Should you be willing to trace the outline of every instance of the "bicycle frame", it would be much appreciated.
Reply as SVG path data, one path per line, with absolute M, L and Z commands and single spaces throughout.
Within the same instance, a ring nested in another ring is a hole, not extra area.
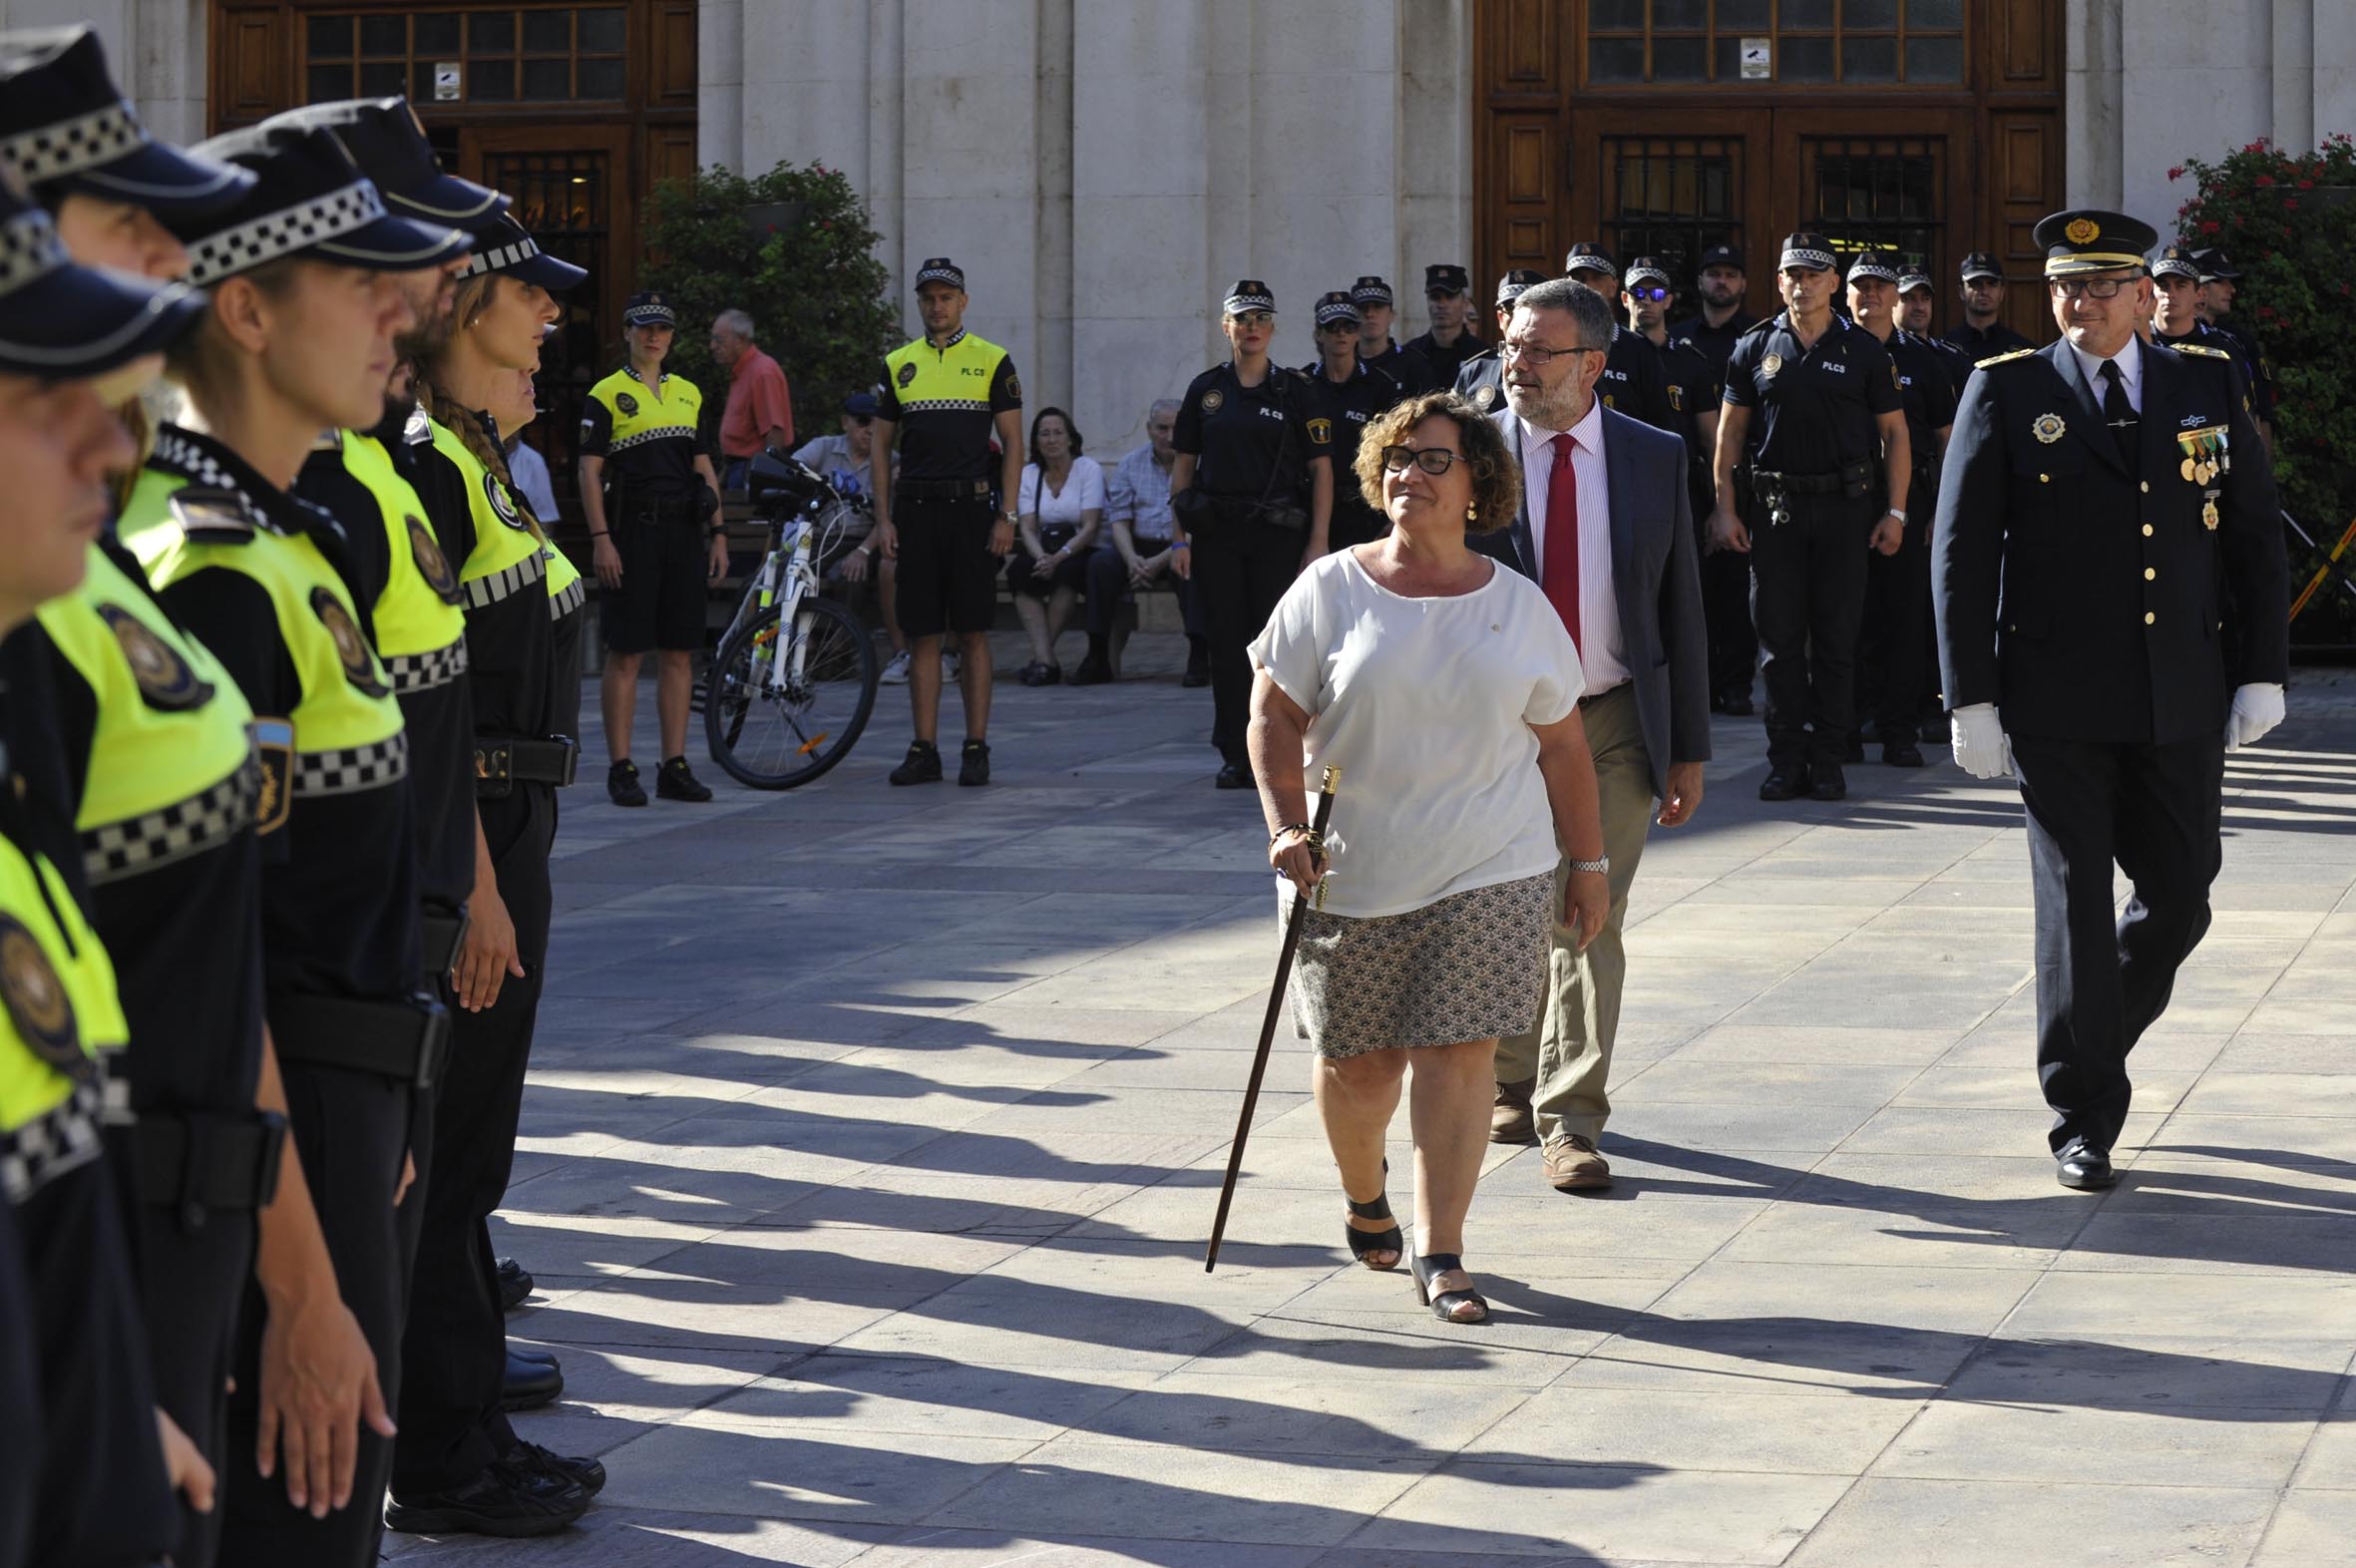
M 798 685 L 804 672 L 808 643 L 791 635 L 797 609 L 805 596 L 817 594 L 819 585 L 814 562 L 814 525 L 808 518 L 781 520 L 773 530 L 771 547 L 748 588 L 736 620 L 757 616 L 775 604 L 779 611 L 777 625 L 788 639 L 789 657 L 780 665 L 776 658 L 776 642 L 755 650 L 753 657 L 753 688 L 773 697 L 786 688 Z

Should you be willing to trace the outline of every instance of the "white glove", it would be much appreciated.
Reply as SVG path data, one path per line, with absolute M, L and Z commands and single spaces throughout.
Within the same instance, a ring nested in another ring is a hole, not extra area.
M 1954 759 L 1958 767 L 1975 778 L 1989 779 L 2014 772 L 2012 754 L 1995 705 L 1991 703 L 1978 703 L 1959 708 L 1952 713 L 1951 732 Z
M 2283 685 L 2274 683 L 2249 683 L 2238 687 L 2234 693 L 2225 730 L 2224 744 L 2226 751 L 2234 751 L 2245 745 L 2253 744 L 2283 720 L 2286 710 Z

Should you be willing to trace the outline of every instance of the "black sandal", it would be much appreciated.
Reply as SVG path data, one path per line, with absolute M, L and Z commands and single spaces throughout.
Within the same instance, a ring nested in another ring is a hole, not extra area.
M 1443 1322 L 1467 1326 L 1486 1323 L 1489 1319 L 1489 1303 L 1475 1290 L 1448 1291 L 1433 1297 L 1429 1290 L 1430 1281 L 1443 1273 L 1462 1269 L 1460 1255 L 1435 1254 L 1414 1257 L 1411 1266 L 1420 1304 L 1429 1307 L 1435 1317 Z M 1467 1319 L 1455 1317 L 1452 1310 L 1467 1303 L 1475 1305 L 1480 1309 L 1478 1317 Z
M 1374 1272 L 1388 1272 L 1396 1269 L 1398 1258 L 1404 1255 L 1402 1230 L 1394 1223 L 1387 1230 L 1376 1232 L 1365 1231 L 1346 1222 L 1346 1237 L 1356 1260 Z M 1346 1199 L 1351 1214 L 1366 1220 L 1383 1220 L 1394 1218 L 1385 1194 L 1365 1203 Z M 1365 1263 L 1371 1253 L 1387 1252 L 1393 1255 L 1391 1263 L 1378 1265 Z

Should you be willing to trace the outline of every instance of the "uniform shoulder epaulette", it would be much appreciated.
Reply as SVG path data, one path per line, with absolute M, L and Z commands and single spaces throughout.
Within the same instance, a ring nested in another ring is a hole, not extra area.
M 2039 351 L 2033 347 L 2016 349 L 1975 361 L 1975 368 L 1985 368 L 2034 355 Z
M 230 491 L 188 486 L 171 495 L 168 505 L 172 518 L 192 544 L 241 544 L 249 542 L 257 529 L 242 498 Z
M 1739 338 L 1762 334 L 1773 327 L 1777 318 L 1773 317 L 1767 317 L 1756 322 L 1739 334 Z
M 407 445 L 429 445 L 432 441 L 433 426 L 430 417 L 421 405 L 413 408 L 404 425 L 403 440 Z
M 2180 343 L 2172 346 L 2176 352 L 2230 361 L 2234 356 L 2226 350 L 2207 345 L 2190 343 Z

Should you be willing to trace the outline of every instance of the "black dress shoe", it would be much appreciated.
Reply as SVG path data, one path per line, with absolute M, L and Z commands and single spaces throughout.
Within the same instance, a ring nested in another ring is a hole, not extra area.
M 1215 777 L 1215 787 L 1224 790 L 1237 790 L 1254 788 L 1254 780 L 1249 769 L 1243 765 L 1231 762 L 1222 766 Z
M 497 1261 L 496 1281 L 504 1311 L 512 1312 L 526 1301 L 535 1289 L 533 1277 L 513 1258 L 502 1258 Z
M 404 1533 L 471 1533 L 514 1538 L 551 1534 L 566 1528 L 588 1510 L 591 1497 L 585 1487 L 567 1477 L 512 1458 L 502 1458 L 465 1485 L 433 1492 L 391 1496 L 383 1514 L 387 1528 Z
M 1764 801 L 1777 802 L 1793 800 L 1801 794 L 1806 784 L 1806 774 L 1776 770 L 1770 772 L 1760 787 L 1759 798 Z
M 1885 765 L 1904 768 L 1919 768 L 1926 765 L 1924 756 L 1915 742 L 1908 740 L 1886 741 L 1882 748 L 1882 761 Z
M 2093 1146 L 2081 1137 L 2064 1145 L 2057 1153 L 2057 1179 L 2062 1187 L 2083 1191 L 2108 1190 L 2117 1184 L 2118 1177 L 2107 1151 Z
M 1846 797 L 1845 777 L 1839 765 L 1819 764 L 1810 770 L 1809 797 L 1818 802 L 1840 801 Z
M 509 1340 L 506 1353 L 511 1360 L 518 1360 L 553 1367 L 561 1366 L 557 1353 L 544 1347 L 521 1344 Z
M 563 1391 L 565 1384 L 561 1369 L 554 1364 L 531 1361 L 518 1357 L 512 1351 L 507 1355 L 500 1402 L 503 1410 L 518 1411 L 541 1407 L 553 1402 Z
M 573 1482 L 592 1496 L 600 1492 L 606 1483 L 606 1472 L 600 1461 L 590 1457 L 559 1455 L 542 1445 L 520 1441 L 517 1447 L 504 1456 L 511 1464 L 519 1467 L 530 1466 Z

